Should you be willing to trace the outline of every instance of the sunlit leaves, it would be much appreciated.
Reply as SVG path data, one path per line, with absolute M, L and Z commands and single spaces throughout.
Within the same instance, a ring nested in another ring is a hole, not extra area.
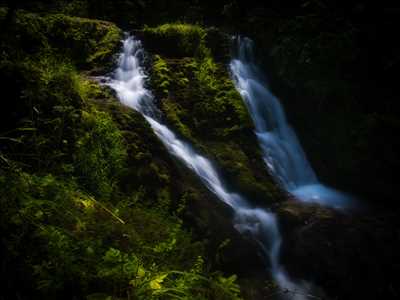
M 149 285 L 151 289 L 156 290 L 162 289 L 160 288 L 162 287 L 161 285 L 164 280 L 168 275 L 169 274 L 162 274 L 160 275 L 159 275 L 150 281 Z

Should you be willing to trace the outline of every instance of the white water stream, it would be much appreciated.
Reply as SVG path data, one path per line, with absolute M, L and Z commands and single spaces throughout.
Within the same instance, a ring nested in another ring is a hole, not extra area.
M 284 292 L 282 298 L 298 300 L 308 299 L 308 285 L 304 283 L 295 283 L 288 276 L 279 262 L 279 255 L 281 244 L 281 237 L 277 223 L 276 216 L 272 213 L 259 208 L 252 208 L 249 203 L 240 195 L 227 190 L 221 178 L 209 160 L 199 154 L 187 143 L 181 140 L 168 128 L 158 120 L 159 113 L 154 104 L 154 97 L 145 87 L 146 76 L 141 64 L 143 57 L 143 49 L 140 41 L 130 36 L 123 41 L 123 50 L 119 57 L 118 66 L 114 74 L 114 78 L 109 81 L 108 85 L 116 91 L 118 97 L 122 103 L 140 112 L 147 120 L 158 137 L 172 155 L 176 157 L 197 174 L 206 187 L 222 201 L 231 207 L 235 211 L 234 226 L 239 232 L 252 235 L 260 244 L 271 267 L 270 272 L 278 285 Z
M 270 91 L 264 82 L 262 73 L 255 63 L 253 51 L 253 43 L 250 39 L 243 37 L 234 37 L 235 47 L 235 58 L 231 60 L 230 68 L 236 87 L 243 99 L 253 120 L 257 137 L 264 156 L 264 161 L 270 171 L 283 188 L 301 201 L 316 203 L 338 209 L 344 209 L 353 204 L 350 196 L 320 183 L 305 154 L 294 131 L 288 123 L 282 106 L 279 101 Z

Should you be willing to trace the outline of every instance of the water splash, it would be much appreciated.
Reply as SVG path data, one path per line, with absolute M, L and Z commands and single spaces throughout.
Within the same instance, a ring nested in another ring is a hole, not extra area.
M 245 37 L 235 37 L 235 58 L 230 61 L 230 68 L 236 87 L 243 99 L 253 120 L 256 135 L 263 153 L 263 158 L 267 167 L 284 189 L 302 201 L 320 204 L 338 209 L 346 209 L 354 204 L 350 196 L 320 183 L 305 154 L 294 131 L 288 123 L 282 106 L 279 101 L 270 91 L 264 82 L 264 77 L 254 61 L 253 41 Z
M 154 97 L 145 87 L 146 74 L 140 64 L 143 57 L 143 49 L 140 41 L 128 36 L 123 42 L 123 50 L 119 58 L 118 65 L 113 78 L 107 84 L 115 90 L 120 101 L 124 104 L 140 112 L 146 119 L 157 136 L 165 146 L 171 155 L 175 156 L 196 174 L 210 191 L 214 193 L 219 199 L 231 207 L 235 214 L 234 225 L 237 230 L 244 234 L 250 234 L 260 245 L 271 267 L 272 276 L 282 290 L 288 291 L 284 299 L 303 300 L 307 299 L 308 285 L 304 283 L 296 283 L 289 278 L 279 261 L 279 254 L 282 242 L 276 217 L 273 213 L 259 208 L 252 208 L 248 201 L 238 194 L 228 191 L 222 179 L 210 161 L 198 153 L 187 143 L 181 140 L 165 125 L 159 121 L 159 113 L 154 104 Z

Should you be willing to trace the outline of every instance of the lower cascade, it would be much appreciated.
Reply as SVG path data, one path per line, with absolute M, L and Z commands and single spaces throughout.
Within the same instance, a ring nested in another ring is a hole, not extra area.
M 235 214 L 234 221 L 234 227 L 243 234 L 250 234 L 260 245 L 263 250 L 265 259 L 269 262 L 271 275 L 279 287 L 284 293 L 284 298 L 299 300 L 308 299 L 311 285 L 305 282 L 298 283 L 291 280 L 280 263 L 279 256 L 282 238 L 278 228 L 276 215 L 263 209 L 251 207 L 248 201 L 238 194 L 229 192 L 225 186 L 222 179 L 209 160 L 199 154 L 186 142 L 181 140 L 165 125 L 160 122 L 158 117 L 160 113 L 154 105 L 154 98 L 151 92 L 144 87 L 146 76 L 141 64 L 144 50 L 140 41 L 129 35 L 123 42 L 123 50 L 119 57 L 118 66 L 114 73 L 114 78 L 109 80 L 108 85 L 115 90 L 120 101 L 124 104 L 140 112 L 148 122 L 157 136 L 162 142 L 170 153 L 181 161 L 199 177 L 205 186 L 221 200 L 232 208 Z M 309 169 L 310 175 L 313 170 Z
M 344 209 L 354 204 L 350 196 L 320 183 L 305 154 L 294 131 L 288 123 L 283 108 L 278 99 L 274 96 L 263 82 L 263 76 L 254 61 L 253 42 L 248 37 L 234 37 L 235 44 L 234 48 L 235 58 L 230 61 L 230 69 L 237 89 L 243 98 L 254 123 L 256 135 L 264 156 L 264 161 L 267 167 L 284 189 L 302 201 L 315 203 L 339 209 Z

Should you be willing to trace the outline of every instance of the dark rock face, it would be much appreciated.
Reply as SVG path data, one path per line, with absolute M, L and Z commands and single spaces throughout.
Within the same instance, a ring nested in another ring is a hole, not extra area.
M 282 252 L 282 259 L 289 272 L 296 277 L 307 279 L 322 287 L 330 295 L 339 299 L 392 299 L 398 295 L 398 277 L 391 275 L 400 272 L 400 266 L 398 257 L 400 241 L 399 230 L 391 227 L 396 216 L 389 214 L 375 216 L 345 214 L 316 206 L 308 206 L 295 202 L 289 201 L 281 206 L 278 210 L 281 222 L 281 227 L 285 237 Z
M 187 205 L 187 209 L 185 215 L 185 219 L 198 235 L 206 240 L 206 248 L 210 258 L 215 268 L 231 274 L 232 273 L 239 275 L 241 277 L 245 277 L 257 275 L 263 277 L 266 275 L 266 266 L 262 256 L 262 252 L 259 246 L 254 240 L 239 233 L 233 226 L 233 212 L 231 208 L 205 190 L 200 194 L 191 193 Z

